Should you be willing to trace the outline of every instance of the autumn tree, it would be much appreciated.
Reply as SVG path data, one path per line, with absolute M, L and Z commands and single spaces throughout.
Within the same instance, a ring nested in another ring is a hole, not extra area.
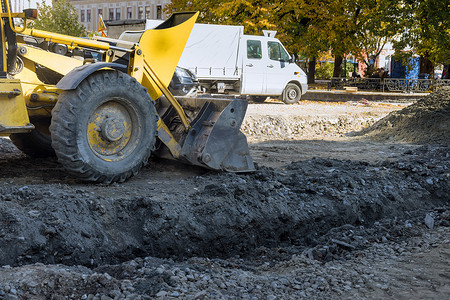
M 244 25 L 246 34 L 260 33 L 262 29 L 274 29 L 279 32 L 278 38 L 287 46 L 288 50 L 299 56 L 305 56 L 309 61 L 308 80 L 311 84 L 314 79 L 314 71 L 316 58 L 331 50 L 335 60 L 333 76 L 337 77 L 342 75 L 342 59 L 349 52 L 365 62 L 369 74 L 374 67 L 374 63 L 388 40 L 392 40 L 398 53 L 408 54 L 417 53 L 433 62 L 437 62 L 449 65 L 450 53 L 450 23 L 448 1 L 430 0 L 287 0 L 260 1 L 256 0 L 238 0 L 234 1 L 200 0 L 196 1 L 174 0 L 167 8 L 168 12 L 184 10 L 195 10 L 200 11 L 199 21 L 204 23 Z M 410 46 L 414 51 L 409 53 L 402 50 Z
M 38 29 L 62 34 L 79 37 L 85 35 L 85 29 L 78 20 L 78 15 L 75 8 L 66 0 L 58 0 L 53 3 L 53 6 L 47 5 L 45 1 L 42 2 L 42 4 L 38 4 L 38 17 L 31 25 L 31 27 Z
M 276 29 L 277 25 L 273 23 L 273 17 L 271 12 L 272 6 L 270 2 L 257 0 L 237 0 L 233 1 L 222 2 L 222 4 L 214 8 L 214 12 L 217 18 L 218 23 L 223 24 L 239 24 L 244 26 L 244 30 L 246 34 L 260 34 L 264 29 L 268 30 L 272 30 Z
M 400 0 L 380 0 L 376 1 L 370 0 L 358 0 L 354 2 L 355 7 L 355 11 L 358 11 L 358 15 L 355 19 L 351 51 L 359 60 L 364 62 L 366 66 L 366 75 L 370 76 L 375 68 L 374 64 L 379 56 L 384 47 L 387 43 L 400 29 L 399 21 L 400 15 Z
M 272 30 L 276 28 L 276 24 L 271 23 L 273 20 L 271 12 L 272 4 L 266 1 L 256 0 L 214 1 L 200 0 L 196 1 L 174 0 L 166 7 L 166 11 L 169 13 L 176 11 L 182 11 L 191 10 L 200 12 L 198 21 L 202 23 L 206 23 L 230 25 L 243 25 L 246 34 L 258 34 L 264 29 Z
M 215 7 L 221 5 L 222 1 L 214 0 L 199 0 L 195 1 L 177 0 L 173 0 L 164 8 L 166 12 L 170 14 L 177 11 L 199 11 L 199 16 L 197 21 L 201 23 L 211 23 L 218 24 L 217 18 L 214 11 Z
M 308 79 L 308 83 L 314 83 L 316 59 L 329 50 L 330 46 L 327 32 L 323 29 L 324 20 L 327 16 L 328 12 L 325 6 L 321 6 L 321 1 L 315 0 L 299 0 L 292 0 L 290 1 L 279 1 L 275 3 L 273 11 L 274 18 L 277 25 L 277 29 L 280 33 L 279 37 L 287 47 L 297 55 L 305 57 L 308 61 L 308 67 L 307 71 Z
M 400 30 L 394 40 L 394 46 L 398 54 L 409 55 L 417 54 L 421 56 L 421 72 L 428 73 L 433 76 L 434 64 L 443 64 L 448 68 L 450 64 L 450 6 L 448 1 L 436 0 L 404 0 L 402 4 L 401 16 L 400 21 L 404 30 Z M 400 51 L 407 48 L 413 49 L 411 51 Z

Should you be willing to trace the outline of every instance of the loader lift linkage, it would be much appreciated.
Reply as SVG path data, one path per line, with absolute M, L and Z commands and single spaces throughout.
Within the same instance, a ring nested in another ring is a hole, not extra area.
M 0 0 L 2 7 L 0 27 L 2 48 L 0 62 L 0 135 L 9 136 L 15 145 L 25 153 L 37 156 L 55 155 L 69 173 L 85 181 L 110 183 L 121 182 L 138 173 L 152 154 L 211 169 L 238 172 L 254 171 L 254 167 L 245 136 L 240 129 L 247 107 L 246 100 L 222 100 L 195 98 L 175 99 L 167 88 L 198 14 L 189 12 L 175 14 L 154 29 L 144 31 L 137 40 L 124 38 L 120 40 L 105 38 L 86 39 L 27 28 L 27 19 L 37 18 L 36 10 L 26 10 L 22 13 L 11 13 L 8 0 Z M 23 28 L 14 27 L 13 18 L 23 18 Z

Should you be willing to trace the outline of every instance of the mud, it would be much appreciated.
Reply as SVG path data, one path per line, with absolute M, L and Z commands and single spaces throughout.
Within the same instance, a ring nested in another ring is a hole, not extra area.
M 393 140 L 388 144 L 342 136 L 356 129 L 348 125 L 325 140 L 319 131 L 306 133 L 305 140 L 288 133 L 279 141 L 281 135 L 266 134 L 262 140 L 254 125 L 255 135 L 250 150 L 257 164 L 257 172 L 248 174 L 217 173 L 153 158 L 139 175 L 122 184 L 104 185 L 85 184 L 71 178 L 54 159 L 30 159 L 20 153 L 8 139 L 0 139 L 0 299 L 136 299 L 163 298 L 202 299 L 273 299 L 304 298 L 313 299 L 374 298 L 406 298 L 412 295 L 440 299 L 449 297 L 447 260 L 450 254 L 450 179 L 450 146 L 444 143 L 420 145 L 399 143 Z M 363 106 L 378 119 L 388 112 L 372 113 L 369 107 Z

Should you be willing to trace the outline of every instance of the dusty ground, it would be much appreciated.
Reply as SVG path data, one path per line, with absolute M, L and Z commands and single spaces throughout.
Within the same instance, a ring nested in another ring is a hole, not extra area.
M 447 131 L 433 136 L 433 143 L 410 144 L 393 139 L 377 142 L 357 133 L 394 111 L 399 111 L 404 105 L 361 103 L 304 103 L 288 106 L 275 103 L 251 104 L 243 128 L 249 139 L 251 152 L 259 169 L 253 174 L 221 174 L 155 159 L 137 176 L 123 184 L 103 185 L 85 184 L 69 177 L 54 159 L 31 159 L 23 155 L 6 139 L 0 139 L 0 299 L 147 299 L 151 298 L 212 299 L 446 299 L 450 297 L 450 213 L 449 196 L 450 150 Z M 426 105 L 439 125 L 449 119 L 448 104 L 435 104 L 445 93 Z M 414 108 L 407 113 L 414 119 Z M 382 126 L 377 123 L 377 134 Z

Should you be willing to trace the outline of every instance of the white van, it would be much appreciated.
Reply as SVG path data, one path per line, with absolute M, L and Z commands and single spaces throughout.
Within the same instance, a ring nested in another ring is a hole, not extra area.
M 188 69 L 196 75 L 202 88 L 207 92 L 216 93 L 237 93 L 250 96 L 253 100 L 263 102 L 268 96 L 279 97 L 286 103 L 290 104 L 298 102 L 308 89 L 306 75 L 300 67 L 294 63 L 291 57 L 278 39 L 274 38 L 275 31 L 264 31 L 264 36 L 243 35 L 244 26 L 237 26 L 202 24 L 195 24 L 180 60 L 178 66 Z M 153 28 L 159 24 L 159 20 L 147 20 L 146 29 Z

